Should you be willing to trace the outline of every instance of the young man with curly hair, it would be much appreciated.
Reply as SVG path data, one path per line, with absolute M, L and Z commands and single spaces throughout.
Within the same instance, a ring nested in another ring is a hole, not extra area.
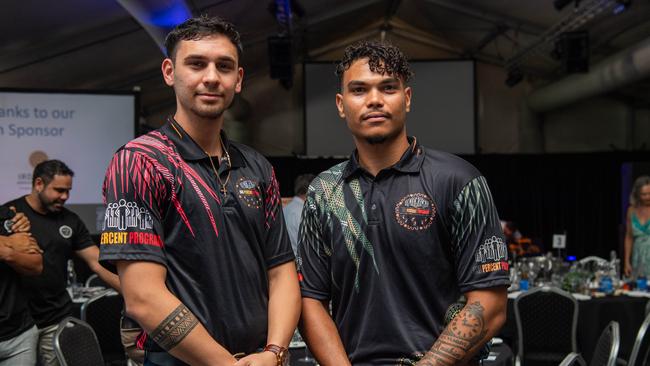
M 411 105 L 412 90 L 407 83 L 412 75 L 406 58 L 398 48 L 384 43 L 360 42 L 347 48 L 337 68 L 341 89 L 335 98 L 340 117 L 346 120 L 356 147 L 350 159 L 320 174 L 310 185 L 299 235 L 298 267 L 303 299 L 302 333 L 320 365 L 459 365 L 473 362 L 474 355 L 501 327 L 505 319 L 508 280 L 507 251 L 497 214 L 485 179 L 473 166 L 454 155 L 426 148 L 406 133 L 406 117 Z M 456 300 L 463 294 L 467 301 L 456 316 L 445 320 L 445 315 L 458 307 Z M 327 310 L 331 301 L 332 314 Z

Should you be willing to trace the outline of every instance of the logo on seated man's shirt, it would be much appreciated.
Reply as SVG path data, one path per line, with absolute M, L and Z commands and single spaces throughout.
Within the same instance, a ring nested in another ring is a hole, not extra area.
M 403 227 L 409 230 L 423 230 L 431 226 L 434 220 L 436 213 L 436 209 L 431 198 L 427 195 L 423 193 L 413 193 L 404 197 L 396 204 L 395 211 L 395 216 L 398 223 Z
M 67 225 L 63 225 L 59 228 L 59 232 L 62 237 L 66 239 L 68 239 L 72 236 L 73 232 L 72 228 Z
M 117 203 L 109 203 L 107 206 L 102 231 L 110 228 L 122 231 L 126 230 L 130 228 L 144 230 L 153 229 L 153 218 L 147 209 L 143 207 L 138 207 L 137 203 L 133 202 L 128 202 L 124 199 L 120 199 Z

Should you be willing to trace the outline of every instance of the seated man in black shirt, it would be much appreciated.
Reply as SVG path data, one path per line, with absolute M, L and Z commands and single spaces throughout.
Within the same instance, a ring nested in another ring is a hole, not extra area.
M 98 263 L 99 249 L 91 240 L 89 232 L 78 216 L 64 207 L 72 188 L 72 180 L 74 173 L 63 162 L 56 160 L 48 160 L 37 165 L 34 170 L 32 180 L 32 191 L 29 195 L 18 198 L 5 205 L 13 206 L 28 217 L 31 224 L 31 231 L 43 252 L 43 273 L 38 276 L 23 278 L 23 284 L 28 298 L 31 314 L 39 330 L 39 357 L 43 365 L 59 365 L 52 347 L 53 336 L 60 321 L 71 314 L 72 302 L 66 288 L 67 261 L 71 258 L 73 253 L 82 258 L 97 275 L 113 288 L 119 289 L 119 278 L 105 269 Z
M 29 311 L 26 299 L 20 286 L 19 275 L 37 275 L 41 273 L 43 264 L 41 251 L 33 237 L 28 232 L 30 227 L 29 222 L 22 213 L 12 218 L 0 214 L 0 366 L 22 365 L 29 366 L 35 365 L 37 356 L 36 349 L 38 338 L 38 332 Z M 0 211 L 8 211 L 7 207 L 1 207 Z
M 410 106 L 412 90 L 407 84 L 411 74 L 407 60 L 397 47 L 377 42 L 361 42 L 346 49 L 343 61 L 337 67 L 342 89 L 335 97 L 339 115 L 346 120 L 356 146 L 350 159 L 325 171 L 312 181 L 304 207 L 300 232 L 298 259 L 303 301 L 301 333 L 321 365 L 459 365 L 471 362 L 475 354 L 499 329 L 505 320 L 507 298 L 506 289 L 509 283 L 507 251 L 496 210 L 486 180 L 473 166 L 456 156 L 424 147 L 406 133 L 406 116 Z M 465 295 L 467 302 L 455 318 L 445 321 L 445 313 L 453 307 L 461 294 Z M 332 307 L 332 316 L 328 311 L 329 301 Z

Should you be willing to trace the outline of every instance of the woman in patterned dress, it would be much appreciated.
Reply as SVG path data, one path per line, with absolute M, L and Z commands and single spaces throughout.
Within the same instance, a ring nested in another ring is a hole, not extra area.
M 630 198 L 630 205 L 628 209 L 625 241 L 624 274 L 627 276 L 633 275 L 635 277 L 641 275 L 647 276 L 650 275 L 650 176 L 644 175 L 635 180 Z

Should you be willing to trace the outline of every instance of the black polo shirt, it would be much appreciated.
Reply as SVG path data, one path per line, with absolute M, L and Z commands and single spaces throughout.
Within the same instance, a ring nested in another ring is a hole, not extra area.
M 213 159 L 222 181 L 227 181 L 227 194 L 223 194 L 207 155 L 173 119 L 169 118 L 163 127 L 131 141 L 116 152 L 108 168 L 104 184 L 104 195 L 107 208 L 100 248 L 100 262 L 123 260 L 158 262 L 167 268 L 167 286 L 197 317 L 211 335 L 230 352 L 252 352 L 265 345 L 267 334 L 269 288 L 267 270 L 294 259 L 283 219 L 278 185 L 273 168 L 263 156 L 250 148 L 230 141 L 222 134 L 232 167 Z M 144 349 L 161 350 L 151 341 L 147 341 Z
M 507 252 L 497 214 L 486 181 L 472 165 L 453 155 L 423 148 L 409 137 L 410 145 L 398 163 L 373 177 L 360 167 L 355 152 L 350 160 L 337 165 L 322 173 L 311 183 L 304 208 L 299 237 L 298 268 L 300 273 L 302 296 L 332 302 L 332 314 L 348 356 L 354 365 L 395 365 L 406 360 L 415 361 L 428 351 L 444 328 L 444 313 L 466 291 L 508 285 Z
M 31 225 L 31 233 L 43 251 L 43 270 L 39 276 L 22 276 L 22 285 L 29 302 L 31 314 L 37 326 L 42 328 L 59 323 L 63 319 L 72 314 L 72 301 L 66 288 L 67 284 L 67 261 L 72 258 L 74 253 L 94 245 L 87 228 L 78 215 L 64 207 L 61 211 L 42 214 L 34 210 L 24 196 L 5 204 L 16 207 L 17 212 L 22 212 L 29 218 Z

